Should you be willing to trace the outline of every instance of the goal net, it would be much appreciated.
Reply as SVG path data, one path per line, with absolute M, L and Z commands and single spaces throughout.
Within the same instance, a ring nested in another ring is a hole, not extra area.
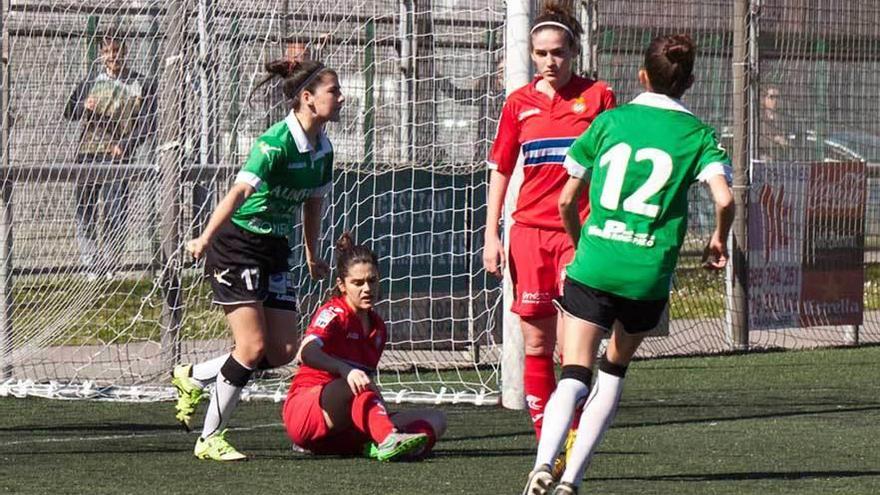
M 497 402 L 497 282 L 487 280 L 480 257 L 486 190 L 484 158 L 502 101 L 501 44 L 504 16 L 502 0 L 354 0 L 309 3 L 289 0 L 61 1 L 4 1 L 2 23 L 8 66 L 4 87 L 9 117 L 3 130 L 9 147 L 3 165 L 4 298 L 0 360 L 4 393 L 69 397 L 166 398 L 168 373 L 174 362 L 195 362 L 229 350 L 231 343 L 223 314 L 213 306 L 199 267 L 182 250 L 183 243 L 199 233 L 259 135 L 289 110 L 275 82 L 257 89 L 266 60 L 303 57 L 319 59 L 338 72 L 346 101 L 339 123 L 327 127 L 336 155 L 333 190 L 326 201 L 320 254 L 330 263 L 333 242 L 345 230 L 379 254 L 383 298 L 377 309 L 387 319 L 390 336 L 378 380 L 390 400 Z M 329 288 L 328 282 L 312 282 L 303 266 L 300 234 L 291 238 L 293 277 L 298 280 L 303 316 L 294 331 L 301 331 Z M 291 367 L 268 373 L 244 393 L 280 398 L 287 388 Z

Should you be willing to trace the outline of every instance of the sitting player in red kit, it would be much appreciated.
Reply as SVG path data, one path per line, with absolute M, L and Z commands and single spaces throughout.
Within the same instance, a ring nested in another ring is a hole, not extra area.
M 354 244 L 349 233 L 344 233 L 336 243 L 337 265 L 336 286 L 332 297 L 317 310 L 306 332 L 300 349 L 301 367 L 292 382 L 283 409 L 283 419 L 288 435 L 296 445 L 316 454 L 356 455 L 364 454 L 382 461 L 419 458 L 427 454 L 446 429 L 445 413 L 435 410 L 418 410 L 388 413 L 383 398 L 373 380 L 387 337 L 385 322 L 372 308 L 379 294 L 379 275 L 376 255 L 366 247 Z

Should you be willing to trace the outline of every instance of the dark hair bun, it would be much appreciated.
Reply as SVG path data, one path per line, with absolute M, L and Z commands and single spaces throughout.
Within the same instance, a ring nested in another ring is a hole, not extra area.
M 285 59 L 276 59 L 278 60 L 269 61 L 264 64 L 265 71 L 270 74 L 279 76 L 283 78 L 290 77 L 293 73 L 297 66 L 297 62 L 291 62 Z
M 682 63 L 694 60 L 694 53 L 695 48 L 692 40 L 686 35 L 681 34 L 671 36 L 664 50 L 664 54 L 671 63 Z
M 337 239 L 335 247 L 337 251 L 346 251 L 351 250 L 354 246 L 354 242 L 349 232 L 345 232 Z
M 558 15 L 571 16 L 573 11 L 572 0 L 544 0 L 542 8 L 542 13 L 549 14 L 554 14 Z

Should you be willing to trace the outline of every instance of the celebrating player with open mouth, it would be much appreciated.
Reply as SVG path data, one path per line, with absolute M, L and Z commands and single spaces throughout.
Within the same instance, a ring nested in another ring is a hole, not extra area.
M 255 370 L 279 367 L 291 361 L 296 350 L 298 313 L 295 283 L 290 278 L 288 259 L 290 252 L 288 240 L 300 209 L 302 213 L 305 256 L 311 278 L 318 279 L 328 276 L 329 267 L 316 255 L 323 199 L 332 186 L 333 149 L 323 130 L 325 123 L 337 120 L 344 100 L 336 72 L 317 61 L 296 62 L 267 63 L 268 70 L 284 77 L 283 90 L 294 108 L 284 120 L 273 125 L 255 142 L 248 160 L 237 176 L 234 185 L 218 205 L 201 236 L 188 242 L 185 247 L 196 258 L 206 257 L 205 276 L 211 283 L 215 303 L 223 307 L 236 344 L 232 352 L 199 364 L 175 366 L 172 382 L 178 390 L 177 419 L 188 428 L 196 406 L 203 396 L 204 385 L 216 380 L 201 435 L 193 453 L 200 459 L 231 461 L 247 458 L 227 442 L 224 429 L 239 399 L 241 391 Z
M 729 187 L 729 157 L 717 142 L 714 131 L 689 112 L 679 100 L 692 83 L 696 47 L 687 35 L 674 35 L 655 38 L 647 49 L 639 79 L 646 91 L 626 105 L 598 116 L 588 131 L 574 142 L 564 162 L 570 176 L 559 198 L 559 208 L 566 230 L 578 247 L 573 262 L 567 266 L 563 295 L 559 302 L 563 315 L 565 363 L 560 381 L 546 409 L 544 428 L 534 467 L 523 494 L 544 495 L 555 481 L 550 466 L 562 446 L 578 404 L 586 403 L 568 463 L 553 493 L 557 495 L 576 494 L 585 468 L 614 417 L 621 395 L 628 365 L 648 330 L 655 328 L 667 304 L 672 276 L 687 227 L 688 189 L 694 181 L 707 182 L 716 205 L 716 227 L 706 250 L 706 268 L 721 269 L 727 264 L 727 238 L 735 211 Z M 622 324 L 612 332 L 606 353 L 599 359 L 596 383 L 592 384 L 594 362 L 602 336 L 611 330 L 616 319 Z M 577 204 L 588 187 L 592 213 L 582 226 Z
M 547 0 L 531 31 L 531 57 L 539 73 L 534 80 L 511 94 L 503 107 L 497 134 L 489 156 L 490 178 L 483 259 L 486 271 L 500 277 L 506 257 L 499 236 L 499 221 L 507 187 L 521 153 L 523 158 L 523 180 L 513 218 L 515 222 L 510 231 L 509 260 L 515 300 L 511 310 L 519 316 L 525 345 L 524 389 L 536 436 L 540 438 L 545 405 L 556 385 L 553 357 L 556 348 L 559 319 L 551 301 L 559 294 L 563 267 L 573 258 L 574 246 L 564 231 L 557 207 L 557 199 L 567 178 L 562 162 L 570 144 L 586 130 L 599 113 L 615 106 L 614 94 L 606 84 L 572 74 L 572 64 L 579 50 L 582 27 L 561 1 Z M 580 219 L 585 218 L 590 207 L 584 197 L 577 206 Z
M 332 298 L 317 310 L 301 346 L 302 365 L 292 382 L 283 410 L 283 419 L 289 436 L 295 444 L 316 454 L 365 455 L 384 461 L 420 457 L 429 452 L 437 438 L 444 433 L 446 426 L 445 413 L 435 410 L 416 410 L 389 414 L 373 378 L 387 339 L 385 323 L 372 308 L 379 296 L 378 262 L 374 253 L 364 246 L 355 245 L 347 232 L 337 242 L 336 250 L 337 264 L 336 285 Z

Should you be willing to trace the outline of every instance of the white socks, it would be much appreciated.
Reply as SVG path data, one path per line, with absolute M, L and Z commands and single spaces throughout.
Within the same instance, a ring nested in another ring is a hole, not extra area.
M 193 365 L 191 379 L 193 383 L 202 388 L 215 381 L 223 365 L 230 356 L 230 353 L 226 353 L 222 355 L 204 362 L 198 363 Z
M 215 386 L 211 394 L 211 398 L 205 419 L 201 437 L 206 438 L 224 429 L 238 402 L 243 388 L 249 380 L 253 370 L 242 365 L 230 355 L 223 364 L 217 377 Z
M 565 367 L 563 370 L 563 375 L 545 408 L 542 431 L 537 453 L 535 465 L 536 469 L 544 464 L 552 466 L 568 434 L 576 406 L 584 400 L 589 392 L 588 385 L 582 380 L 566 377 Z
M 583 474 L 603 436 L 612 423 L 619 404 L 623 389 L 625 367 L 610 366 L 619 369 L 609 369 L 621 376 L 607 372 L 600 367 L 593 389 L 583 410 L 575 442 L 567 459 L 567 465 L 561 481 L 571 483 L 577 486 L 581 484 Z M 547 427 L 545 421 L 545 432 Z

